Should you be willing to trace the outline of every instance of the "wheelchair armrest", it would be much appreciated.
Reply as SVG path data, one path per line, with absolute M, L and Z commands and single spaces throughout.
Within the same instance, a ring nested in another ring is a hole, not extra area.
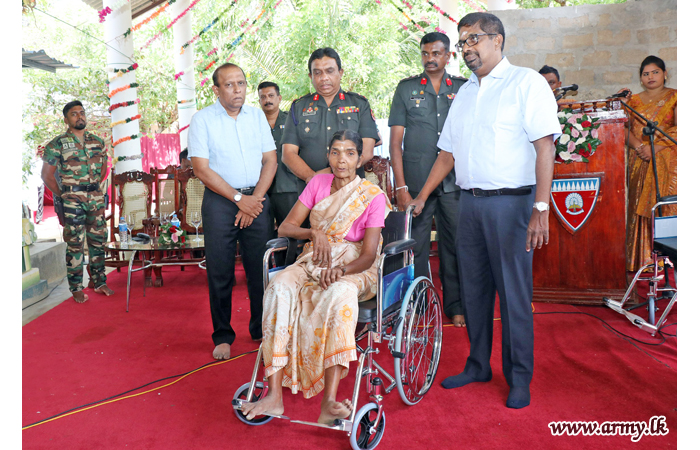
M 276 238 L 268 241 L 266 244 L 266 248 L 269 249 L 283 249 L 288 247 L 289 245 L 289 239 L 286 237 L 279 237 L 281 238 Z
M 405 240 L 396 241 L 392 243 L 385 246 L 383 252 L 384 254 L 389 255 L 395 255 L 401 253 L 414 247 L 417 242 L 413 239 L 403 239 Z
M 665 196 L 660 198 L 659 201 L 662 202 L 677 202 L 677 195 L 671 195 L 669 196 Z

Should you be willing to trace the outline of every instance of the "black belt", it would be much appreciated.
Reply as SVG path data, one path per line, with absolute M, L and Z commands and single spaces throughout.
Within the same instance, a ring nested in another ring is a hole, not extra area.
M 62 189 L 63 192 L 71 192 L 84 191 L 88 192 L 95 191 L 99 190 L 99 183 L 92 183 L 94 184 L 85 185 L 63 186 Z
M 252 195 L 254 191 L 255 187 L 255 186 L 251 187 L 241 188 L 237 188 L 235 189 L 243 195 Z
M 484 190 L 477 188 L 469 189 L 464 191 L 471 193 L 475 197 L 487 197 L 505 195 L 511 195 L 518 196 L 527 195 L 532 192 L 532 187 L 528 187 L 512 188 L 505 188 L 490 190 Z

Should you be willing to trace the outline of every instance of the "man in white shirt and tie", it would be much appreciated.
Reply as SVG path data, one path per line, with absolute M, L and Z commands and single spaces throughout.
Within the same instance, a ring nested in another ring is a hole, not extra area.
M 454 166 L 457 185 L 462 189 L 456 242 L 463 304 L 470 345 L 470 353 L 463 372 L 445 379 L 441 386 L 450 389 L 464 386 L 470 383 L 491 381 L 492 375 L 490 363 L 493 334 L 495 292 L 499 295 L 502 329 L 503 372 L 510 389 L 506 405 L 511 408 L 522 408 L 530 404 L 529 386 L 534 368 L 534 339 L 532 309 L 532 250 L 548 243 L 549 198 L 552 180 L 555 148 L 554 141 L 561 133 L 555 100 L 545 79 L 534 70 L 511 65 L 502 54 L 506 32 L 496 15 L 485 13 L 470 13 L 458 23 L 459 42 L 455 45 L 473 74 L 457 93 L 437 145 L 441 151 L 422 190 L 414 202 L 416 215 L 420 214 L 428 196 Z

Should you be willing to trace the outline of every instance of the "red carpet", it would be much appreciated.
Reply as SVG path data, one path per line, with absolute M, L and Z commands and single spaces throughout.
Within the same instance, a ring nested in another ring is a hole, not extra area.
M 677 436 L 677 377 L 676 338 L 670 336 L 662 346 L 636 344 L 606 329 L 598 319 L 580 314 L 538 314 L 550 312 L 583 312 L 596 315 L 621 332 L 647 342 L 658 341 L 632 325 L 625 318 L 603 307 L 580 307 L 536 303 L 535 324 L 535 374 L 531 387 L 532 405 L 519 411 L 504 407 L 508 389 L 501 370 L 500 321 L 494 322 L 493 381 L 449 391 L 436 384 L 420 404 L 407 408 L 395 391 L 385 396 L 386 430 L 380 449 L 476 448 L 633 448 L 638 449 L 675 448 Z M 211 361 L 211 329 L 205 271 L 189 266 L 183 273 L 177 268 L 163 268 L 164 288 L 147 288 L 146 297 L 142 297 L 142 274 L 135 275 L 129 314 L 125 312 L 126 272 L 112 272 L 107 279 L 116 294 L 109 298 L 90 292 L 90 300 L 82 305 L 67 301 L 23 327 L 23 385 L 22 424 L 26 426 L 72 408 L 101 400 L 159 379 L 187 372 Z M 234 417 L 230 403 L 235 390 L 249 379 L 255 358 L 253 354 L 196 372 L 173 385 L 149 393 L 100 406 L 24 430 L 22 434 L 24 449 L 103 449 L 126 448 L 146 449 L 243 448 L 254 449 L 317 448 L 350 449 L 346 434 L 275 420 L 259 428 L 245 425 Z M 647 421 L 653 416 L 665 416 L 669 433 L 665 436 L 644 436 L 636 444 L 627 436 L 552 436 L 547 425 L 553 421 Z M 463 369 L 469 345 L 465 330 L 446 326 L 438 381 Z M 247 334 L 248 311 L 243 272 L 239 270 L 234 296 L 233 326 L 239 333 L 232 352 L 238 354 L 258 348 Z M 285 391 L 285 414 L 297 419 L 316 420 L 321 396 L 308 400 Z M 355 365 L 349 377 L 342 381 L 339 395 L 350 396 Z M 167 384 L 173 379 L 139 389 L 136 393 Z M 366 394 L 362 391 L 361 404 L 367 403 Z M 675 325 L 665 330 L 675 335 Z M 385 360 L 387 347 L 380 347 Z M 676 321 L 675 310 L 668 323 Z

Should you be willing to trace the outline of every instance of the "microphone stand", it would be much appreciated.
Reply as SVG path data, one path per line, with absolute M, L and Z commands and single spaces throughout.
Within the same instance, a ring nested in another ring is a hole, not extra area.
M 649 136 L 651 151 L 651 157 L 656 189 L 656 197 L 657 203 L 661 200 L 656 162 L 654 145 L 655 133 L 658 131 L 665 136 L 672 142 L 677 145 L 677 141 L 670 137 L 667 133 L 657 126 L 658 122 L 653 122 L 620 99 L 621 104 L 641 119 L 646 125 L 643 130 L 644 136 Z
M 656 201 L 658 204 L 661 200 L 656 162 L 654 144 L 655 134 L 657 130 L 672 142 L 677 145 L 677 141 L 670 137 L 667 133 L 657 126 L 658 122 L 650 120 L 620 99 L 621 104 L 641 119 L 646 125 L 643 129 L 643 133 L 645 136 L 649 136 L 651 152 L 651 157 L 656 190 Z M 664 263 L 665 280 L 667 288 L 669 286 L 668 267 Z M 631 308 L 630 309 L 639 307 L 649 303 L 649 301 L 647 301 Z M 665 294 L 671 293 L 665 291 L 663 297 L 669 298 Z M 659 212 L 661 212 L 662 205 L 659 209 Z M 654 220 L 653 216 L 650 220 Z

